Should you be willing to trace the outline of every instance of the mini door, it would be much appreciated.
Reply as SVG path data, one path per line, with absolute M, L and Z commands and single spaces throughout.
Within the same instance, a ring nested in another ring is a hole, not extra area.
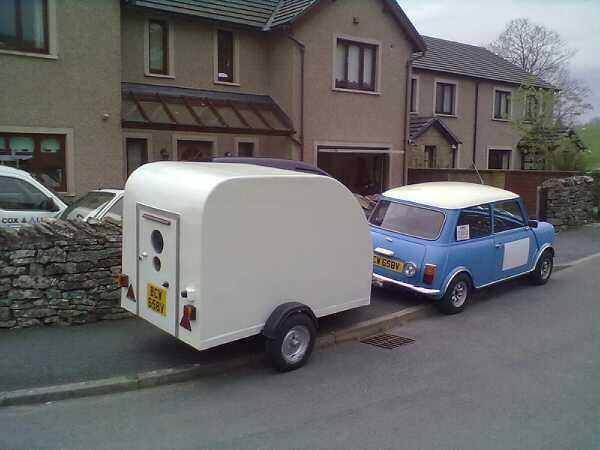
M 519 200 L 515 199 L 493 204 L 493 223 L 495 254 L 495 281 L 511 277 L 529 271 L 535 250 L 536 245 L 533 233 L 528 226 Z

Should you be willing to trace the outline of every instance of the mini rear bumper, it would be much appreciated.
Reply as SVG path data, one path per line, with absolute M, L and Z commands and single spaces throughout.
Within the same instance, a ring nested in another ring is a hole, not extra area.
M 387 284 L 391 284 L 405 288 L 422 295 L 424 295 L 436 298 L 441 296 L 441 291 L 438 289 L 432 289 L 421 287 L 416 286 L 406 283 L 395 280 L 381 275 L 373 273 L 372 276 L 372 281 L 373 285 L 380 286 Z

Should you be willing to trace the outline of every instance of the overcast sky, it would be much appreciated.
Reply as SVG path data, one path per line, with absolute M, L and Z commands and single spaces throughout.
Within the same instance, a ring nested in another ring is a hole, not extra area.
M 578 51 L 571 61 L 571 71 L 574 77 L 582 79 L 592 91 L 592 97 L 588 100 L 595 108 L 586 117 L 600 116 L 600 0 L 500 0 L 397 0 L 420 34 L 477 45 L 486 45 L 497 37 L 503 30 L 507 22 L 514 18 L 526 17 L 535 22 L 557 31 L 568 45 Z

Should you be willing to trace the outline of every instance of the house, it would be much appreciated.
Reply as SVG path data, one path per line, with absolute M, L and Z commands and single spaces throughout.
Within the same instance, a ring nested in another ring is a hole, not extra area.
M 99 187 L 121 187 L 129 174 L 143 163 L 160 160 L 203 160 L 225 156 L 259 156 L 302 160 L 328 171 L 355 192 L 369 195 L 405 183 L 407 166 L 452 167 L 519 168 L 518 137 L 508 120 L 513 112 L 511 99 L 519 84 L 531 80 L 528 74 L 482 48 L 420 36 L 395 0 L 102 0 L 0 0 L 0 163 L 29 170 L 46 185 L 68 197 Z M 547 83 L 534 79 L 536 86 L 551 88 Z
M 412 167 L 469 168 L 474 165 L 479 169 L 524 169 L 523 159 L 518 147 L 520 136 L 511 123 L 513 116 L 524 113 L 525 105 L 517 104 L 516 95 L 520 85 L 529 85 L 544 89 L 555 89 L 552 85 L 528 73 L 484 48 L 437 38 L 423 36 L 427 49 L 426 53 L 413 61 L 411 77 L 410 114 L 410 143 L 407 155 L 408 165 Z
M 401 125 L 406 117 L 409 64 L 412 53 L 425 51 L 425 44 L 395 0 L 271 0 L 225 1 L 111 0 L 100 2 L 89 0 L 18 0 L 0 3 L 0 35 L 0 84 L 8 87 L 0 104 L 0 148 L 4 162 L 30 170 L 57 190 L 71 196 L 92 188 L 122 185 L 128 174 L 142 163 L 161 159 L 203 161 L 217 156 L 240 155 L 299 159 L 322 167 L 357 192 L 372 193 L 403 183 L 406 127 Z

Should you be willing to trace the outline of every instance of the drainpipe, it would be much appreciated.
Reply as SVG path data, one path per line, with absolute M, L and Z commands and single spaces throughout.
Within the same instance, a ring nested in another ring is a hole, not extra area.
M 474 117 L 473 140 L 472 163 L 473 166 L 476 170 L 476 155 L 477 143 L 478 121 L 478 101 L 480 81 L 477 81 L 476 84 L 475 100 L 474 111 L 475 117 Z
M 425 51 L 415 54 L 407 59 L 406 68 L 406 91 L 404 111 L 405 122 L 404 127 L 404 142 L 403 165 L 403 170 L 402 185 L 407 184 L 408 176 L 407 158 L 408 148 L 410 144 L 409 130 L 410 114 L 410 97 L 412 70 L 412 63 L 417 60 L 425 56 Z
M 294 142 L 300 146 L 300 160 L 304 162 L 304 96 L 305 74 L 305 45 L 291 34 L 286 35 L 298 48 L 300 52 L 300 103 L 299 134 L 298 139 L 291 138 Z

